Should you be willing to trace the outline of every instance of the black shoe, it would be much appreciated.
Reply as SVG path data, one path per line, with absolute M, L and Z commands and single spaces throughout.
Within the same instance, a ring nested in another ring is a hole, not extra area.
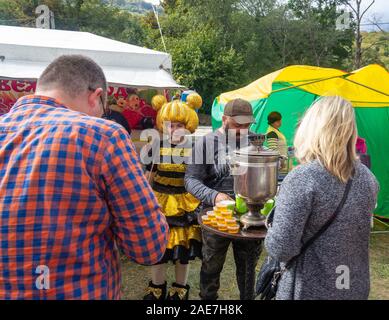
M 189 298 L 189 293 L 190 287 L 189 285 L 183 286 L 176 283 L 173 283 L 171 288 L 169 290 L 168 295 L 166 300 L 188 300 Z
M 146 289 L 146 294 L 143 298 L 143 300 L 150 300 L 161 301 L 166 300 L 167 287 L 167 283 L 166 282 L 162 285 L 154 285 L 151 280 L 149 283 L 149 285 Z

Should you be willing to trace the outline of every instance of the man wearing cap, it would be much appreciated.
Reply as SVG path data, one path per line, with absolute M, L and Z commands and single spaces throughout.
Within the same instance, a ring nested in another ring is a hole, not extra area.
M 207 135 L 196 141 L 192 154 L 193 156 L 192 163 L 187 168 L 185 179 L 186 190 L 202 201 L 203 207 L 212 207 L 217 203 L 223 200 L 230 200 L 234 198 L 233 180 L 228 163 L 228 157 L 236 149 L 248 145 L 248 130 L 250 125 L 255 122 L 251 105 L 246 100 L 236 99 L 229 102 L 225 107 L 222 119 L 222 127 L 214 132 Z M 262 249 L 262 241 L 232 240 L 203 230 L 203 258 L 200 276 L 200 297 L 204 300 L 214 300 L 218 298 L 218 290 L 220 286 L 220 274 L 223 268 L 229 246 L 232 242 L 236 270 L 236 274 L 241 300 L 254 300 L 255 269 Z

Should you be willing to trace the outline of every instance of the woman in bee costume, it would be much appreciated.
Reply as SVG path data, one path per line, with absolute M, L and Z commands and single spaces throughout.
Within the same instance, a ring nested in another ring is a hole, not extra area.
M 158 130 L 166 135 L 167 139 L 162 140 L 158 147 L 151 150 L 150 155 L 154 161 L 146 167 L 146 174 L 152 182 L 152 187 L 169 224 L 170 234 L 166 252 L 163 258 L 158 264 L 151 267 L 151 280 L 144 296 L 144 300 L 188 300 L 190 287 L 187 283 L 189 267 L 189 262 L 197 257 L 201 258 L 201 233 L 197 221 L 197 212 L 200 202 L 185 190 L 184 179 L 187 164 L 191 156 L 192 144 L 182 132 L 187 131 L 192 133 L 198 128 L 199 120 L 195 109 L 200 108 L 202 104 L 202 99 L 196 92 L 186 96 L 186 101 L 174 100 L 168 103 L 165 97 L 160 95 L 153 97 L 152 106 L 158 111 L 156 123 Z M 166 272 L 166 265 L 171 260 L 175 265 L 175 281 L 167 291 Z

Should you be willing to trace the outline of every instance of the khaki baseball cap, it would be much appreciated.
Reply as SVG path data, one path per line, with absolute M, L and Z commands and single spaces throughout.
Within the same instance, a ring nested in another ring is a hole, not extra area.
M 224 109 L 224 115 L 227 116 L 231 117 L 239 124 L 248 124 L 255 123 L 255 120 L 253 116 L 253 112 L 251 104 L 247 101 L 242 99 L 236 99 L 229 101 L 226 105 Z

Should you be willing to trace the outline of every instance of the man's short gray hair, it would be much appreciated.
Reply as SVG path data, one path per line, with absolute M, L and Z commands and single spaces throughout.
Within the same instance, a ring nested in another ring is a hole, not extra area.
M 80 55 L 64 55 L 59 57 L 49 64 L 49 65 L 43 72 L 38 81 L 37 85 L 38 89 L 58 89 L 71 96 L 77 96 L 88 90 L 100 88 L 104 89 L 104 95 L 107 91 L 107 82 L 103 70 L 98 64 L 88 57 Z

